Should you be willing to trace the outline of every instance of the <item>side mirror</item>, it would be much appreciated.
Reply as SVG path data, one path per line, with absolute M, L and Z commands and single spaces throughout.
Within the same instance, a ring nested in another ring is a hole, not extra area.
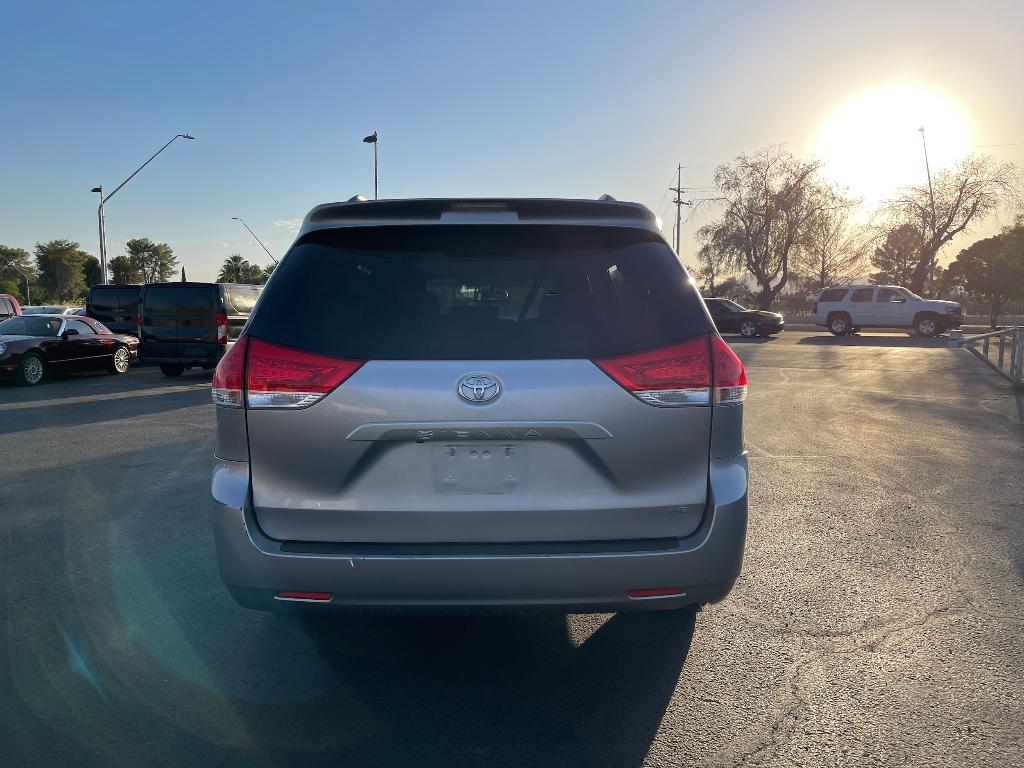
M 63 331 L 62 338 L 66 339 L 70 336 L 75 335 L 79 335 L 79 333 L 76 329 L 70 328 Z

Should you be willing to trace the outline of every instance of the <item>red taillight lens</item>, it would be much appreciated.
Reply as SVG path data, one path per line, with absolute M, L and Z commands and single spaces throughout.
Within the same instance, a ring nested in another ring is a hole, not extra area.
M 596 365 L 624 388 L 646 403 L 658 406 L 708 405 L 710 401 L 711 380 L 708 336 L 702 336 L 679 344 L 638 353 L 594 361 Z
M 737 356 L 721 337 L 715 335 L 711 337 L 712 357 L 714 364 L 714 376 L 715 404 L 733 404 L 742 403 L 747 397 L 747 379 L 744 367 Z
M 243 392 L 245 357 L 248 337 L 242 336 L 227 352 L 220 360 L 215 370 L 212 386 L 212 394 L 213 402 L 217 405 L 233 407 L 241 407 L 243 403 Z
M 619 384 L 646 403 L 658 406 L 710 405 L 712 401 L 716 404 L 732 404 L 744 402 L 747 392 L 747 381 L 743 365 L 728 345 L 717 335 L 700 337 L 675 345 L 614 358 L 595 360 L 595 364 Z
M 363 362 L 335 358 L 277 345 L 253 338 L 249 340 L 246 370 L 246 405 L 251 408 L 299 408 L 308 406 L 318 401 L 357 371 Z
M 228 320 L 225 313 L 219 313 L 216 318 L 217 330 L 217 344 L 226 344 L 228 340 Z
M 812 314 L 817 314 L 818 312 L 818 302 L 816 301 L 814 302 L 813 303 L 812 310 Z

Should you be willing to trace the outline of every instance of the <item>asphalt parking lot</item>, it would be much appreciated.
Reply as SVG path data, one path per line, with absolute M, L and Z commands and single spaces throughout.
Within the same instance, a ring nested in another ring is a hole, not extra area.
M 810 766 L 1023 766 L 1024 746 L 1024 406 L 1000 378 L 965 351 L 897 333 L 839 340 L 822 333 L 787 331 L 779 340 L 733 340 L 751 379 L 745 431 L 753 471 L 745 574 L 728 600 L 698 613 L 695 628 L 686 615 L 340 619 L 326 622 L 253 613 L 236 607 L 219 582 L 208 520 L 213 411 L 207 371 L 167 380 L 154 369 L 134 369 L 125 376 L 86 375 L 27 390 L 0 383 L 0 556 L 3 594 L 0 678 L 0 765 L 381 766 Z

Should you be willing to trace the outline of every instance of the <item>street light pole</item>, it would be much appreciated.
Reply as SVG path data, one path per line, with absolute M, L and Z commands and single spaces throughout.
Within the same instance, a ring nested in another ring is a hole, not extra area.
M 378 200 L 378 135 L 375 130 L 374 133 L 363 138 L 363 142 L 373 144 L 374 156 L 374 199 Z
M 278 264 L 277 260 L 260 239 L 248 226 L 241 217 L 232 217 L 232 219 L 240 222 L 265 251 L 275 264 Z
M 104 203 L 112 197 L 154 159 L 177 139 L 182 138 L 195 141 L 195 137 L 188 134 L 177 134 L 151 156 L 110 193 L 104 196 L 101 186 L 95 187 L 90 191 L 99 193 L 100 199 L 98 210 L 98 215 L 101 259 L 101 282 L 106 285 L 108 281 L 107 274 Z

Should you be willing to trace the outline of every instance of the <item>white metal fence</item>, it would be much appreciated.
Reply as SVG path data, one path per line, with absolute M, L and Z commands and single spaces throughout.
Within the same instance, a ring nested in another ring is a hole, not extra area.
M 1022 372 L 1024 368 L 1024 326 L 1015 326 L 965 338 L 959 330 L 950 331 L 949 347 L 965 347 L 1002 375 L 1009 379 L 1014 386 L 1020 388 L 1024 387 Z

